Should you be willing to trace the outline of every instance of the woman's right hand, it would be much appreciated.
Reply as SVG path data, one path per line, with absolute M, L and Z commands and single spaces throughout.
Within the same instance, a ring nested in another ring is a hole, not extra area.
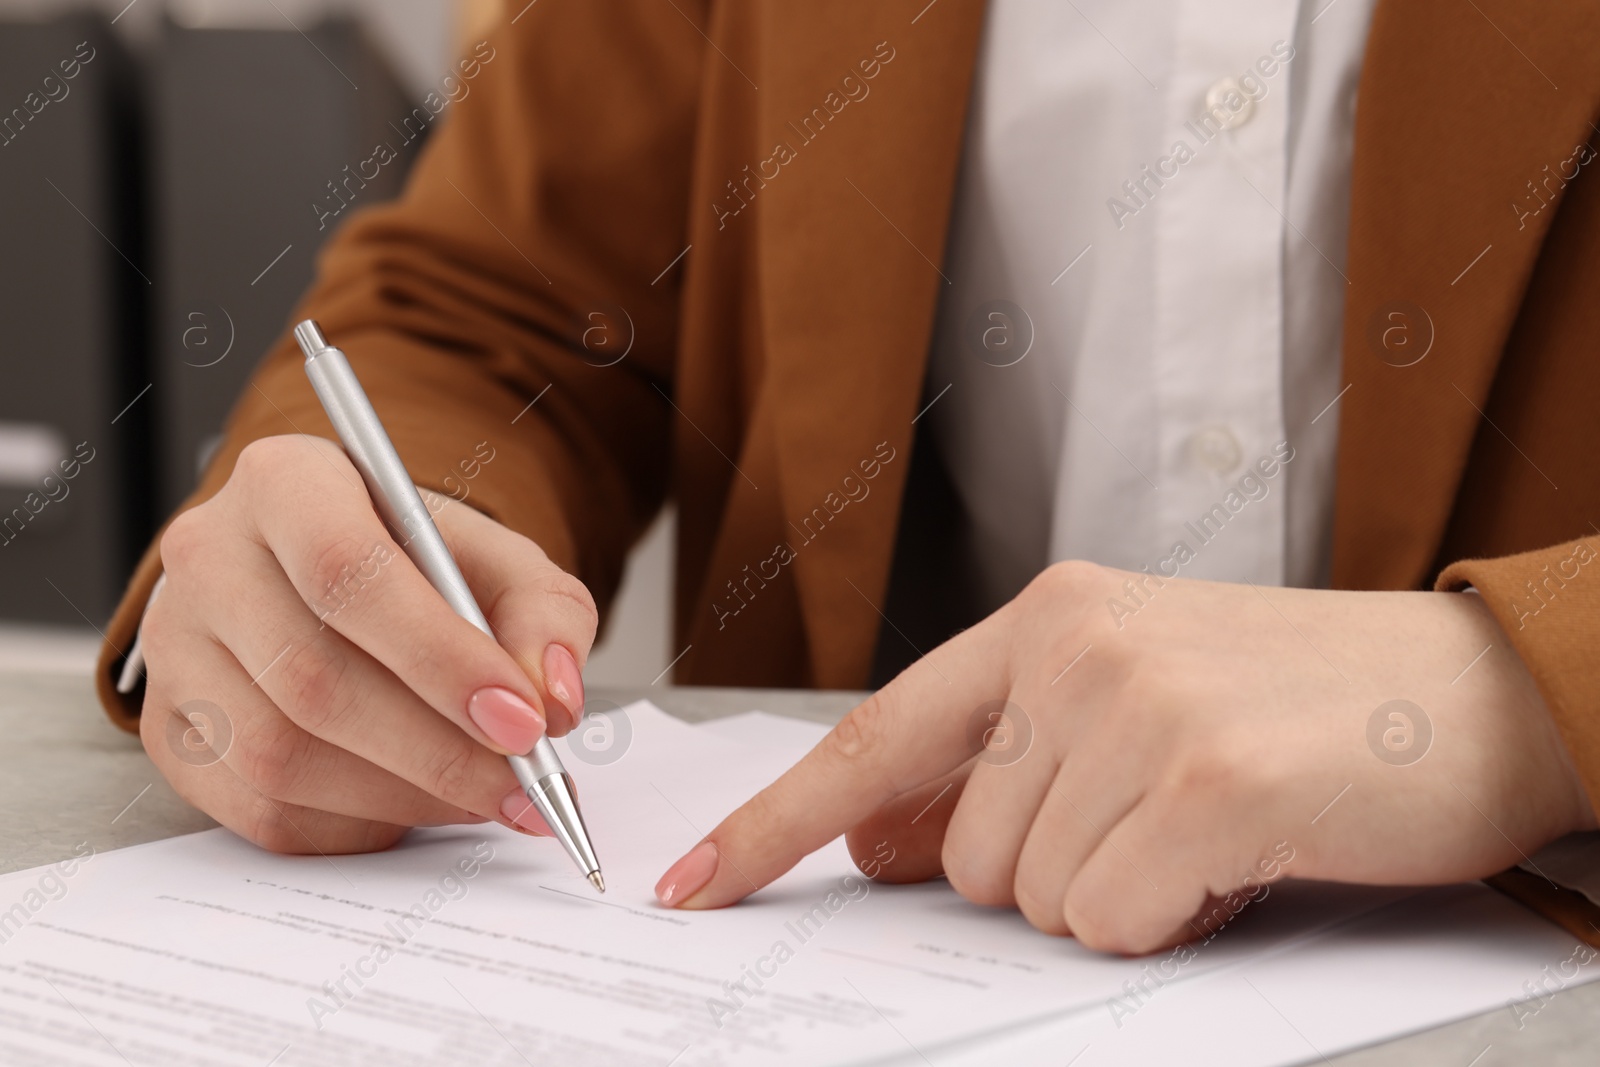
M 584 702 L 581 672 L 596 633 L 597 612 L 586 586 L 552 562 L 538 545 L 454 499 L 422 494 L 499 642 L 458 616 L 409 560 L 377 515 L 359 474 L 336 443 L 302 435 L 257 440 L 243 450 L 228 482 L 214 497 L 175 518 L 160 541 L 165 587 L 148 609 L 141 629 L 147 680 L 140 729 L 145 750 L 181 796 L 242 836 L 270 850 L 295 853 L 350 853 L 387 848 L 413 826 L 493 821 L 535 833 L 548 830 L 521 792 L 504 755 L 529 751 L 544 732 L 561 735 L 575 726 Z

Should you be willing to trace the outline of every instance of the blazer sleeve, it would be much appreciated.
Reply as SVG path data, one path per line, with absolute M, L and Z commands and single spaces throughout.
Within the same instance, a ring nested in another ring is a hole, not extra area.
M 1557 727 L 1592 800 L 1600 796 L 1600 655 L 1600 556 L 1596 539 L 1584 539 L 1515 555 L 1492 559 L 1470 559 L 1451 564 L 1437 577 L 1436 590 L 1458 590 L 1470 585 L 1477 590 L 1529 670 L 1556 721 Z
M 472 461 L 480 441 L 495 451 L 470 484 L 467 502 L 539 543 L 558 564 L 584 580 L 603 608 L 615 591 L 628 549 L 664 500 L 681 266 L 665 270 L 684 249 L 689 176 L 702 57 L 705 3 L 611 5 L 556 0 L 536 5 L 500 25 L 468 57 L 451 99 L 432 93 L 422 106 L 441 113 L 399 200 L 358 214 L 324 247 L 315 282 L 290 321 L 313 316 L 347 353 L 417 484 L 448 494 L 461 491 L 460 463 Z M 305 376 L 297 347 L 287 332 L 265 357 L 230 415 L 217 455 L 180 511 L 208 499 L 226 482 L 242 448 L 261 437 L 295 433 L 335 436 Z M 106 632 L 97 667 L 97 692 L 112 721 L 135 730 L 142 694 L 118 695 L 114 684 L 160 568 L 159 538 L 145 553 Z M 409 150 L 400 122 L 387 146 L 397 156 Z
M 1470 585 L 1480 594 L 1530 672 L 1556 722 L 1558 730 L 1592 801 L 1600 795 L 1600 655 L 1600 538 L 1587 538 L 1512 556 L 1459 561 L 1444 569 L 1434 585 L 1439 590 L 1458 590 Z M 1519 867 L 1485 879 L 1488 884 L 1532 908 L 1589 944 L 1600 946 L 1600 909 L 1585 896 Z

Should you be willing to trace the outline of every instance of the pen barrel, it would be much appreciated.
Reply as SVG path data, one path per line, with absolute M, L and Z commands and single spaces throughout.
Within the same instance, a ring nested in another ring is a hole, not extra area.
M 492 632 L 410 476 L 342 351 L 331 346 L 307 357 L 306 372 L 349 457 L 362 476 L 374 506 L 405 553 L 458 614 L 493 639 Z
M 376 510 L 406 554 L 456 613 L 490 637 L 495 637 L 406 468 L 342 350 L 328 345 L 315 325 L 307 321 L 295 329 L 306 358 L 305 371 L 346 452 L 361 475 Z M 529 753 L 507 757 L 524 791 L 585 875 L 598 870 L 598 863 L 576 805 L 571 783 L 549 738 L 542 736 Z

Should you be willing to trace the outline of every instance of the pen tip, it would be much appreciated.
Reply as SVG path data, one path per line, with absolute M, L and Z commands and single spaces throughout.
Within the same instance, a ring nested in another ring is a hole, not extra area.
M 587 875 L 589 881 L 595 888 L 599 892 L 603 894 L 605 891 L 605 883 L 600 871 L 596 870 Z

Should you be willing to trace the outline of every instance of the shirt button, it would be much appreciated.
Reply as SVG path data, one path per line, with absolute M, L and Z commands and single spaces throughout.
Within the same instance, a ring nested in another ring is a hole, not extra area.
M 1189 440 L 1189 451 L 1192 458 L 1202 467 L 1218 474 L 1226 474 L 1237 468 L 1243 456 L 1239 440 L 1227 427 L 1211 426 L 1196 431 Z
M 1244 125 L 1252 118 L 1255 102 L 1244 90 L 1237 78 L 1229 76 L 1218 81 L 1208 89 L 1205 98 L 1206 111 L 1222 129 L 1234 129 Z

